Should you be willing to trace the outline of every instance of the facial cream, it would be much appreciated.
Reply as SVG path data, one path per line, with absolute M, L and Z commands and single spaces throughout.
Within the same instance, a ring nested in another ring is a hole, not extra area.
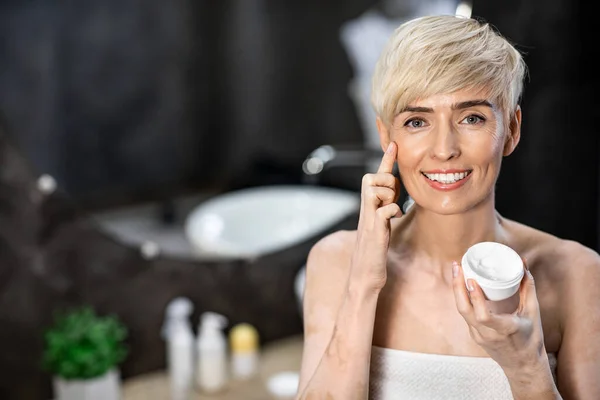
M 482 289 L 488 300 L 497 301 L 504 300 L 510 297 L 516 293 L 519 287 L 524 274 L 524 266 L 521 257 L 511 248 L 503 244 L 494 242 L 480 242 L 470 247 L 464 255 L 462 259 L 462 264 L 465 280 L 470 279 L 475 280 Z

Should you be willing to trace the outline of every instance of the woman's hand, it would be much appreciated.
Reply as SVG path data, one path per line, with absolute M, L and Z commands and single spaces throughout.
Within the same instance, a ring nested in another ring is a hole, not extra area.
M 399 195 L 400 182 L 392 173 L 397 154 L 397 148 L 395 143 L 391 142 L 382 158 L 381 164 L 376 174 L 367 174 L 363 177 L 361 192 L 361 206 L 357 232 L 357 239 L 352 259 L 350 276 L 351 282 L 356 282 L 364 288 L 379 290 L 384 287 L 387 277 L 387 254 L 390 237 L 390 218 L 402 215 L 400 208 L 396 203 Z
M 461 266 L 455 262 L 453 266 L 453 286 L 457 309 L 468 324 L 471 336 L 475 342 L 483 348 L 503 369 L 506 373 L 511 372 L 519 373 L 530 372 L 543 368 L 547 365 L 547 356 L 545 351 L 539 306 L 533 277 L 527 268 L 519 289 L 519 304 L 515 312 L 508 314 L 501 314 L 495 313 L 488 308 L 484 293 L 475 280 L 469 279 L 466 287 Z

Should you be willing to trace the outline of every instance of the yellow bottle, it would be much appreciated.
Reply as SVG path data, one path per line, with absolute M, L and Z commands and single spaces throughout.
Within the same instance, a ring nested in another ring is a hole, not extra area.
M 241 323 L 234 326 L 231 330 L 229 334 L 231 357 L 231 374 L 233 379 L 244 380 L 249 379 L 256 375 L 258 371 L 259 351 L 259 336 L 257 330 L 251 325 L 247 323 Z

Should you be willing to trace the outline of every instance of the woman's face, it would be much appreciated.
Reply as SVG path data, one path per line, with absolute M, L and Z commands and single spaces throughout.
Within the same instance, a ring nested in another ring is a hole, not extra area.
M 518 108 L 510 121 L 486 96 L 485 91 L 470 89 L 447 94 L 436 95 L 413 102 L 397 116 L 388 130 L 378 119 L 382 145 L 386 149 L 390 140 L 396 142 L 398 149 L 398 165 L 402 181 L 407 191 L 419 206 L 441 214 L 452 214 L 464 212 L 491 198 L 500 169 L 502 158 L 513 151 L 519 140 L 521 114 Z

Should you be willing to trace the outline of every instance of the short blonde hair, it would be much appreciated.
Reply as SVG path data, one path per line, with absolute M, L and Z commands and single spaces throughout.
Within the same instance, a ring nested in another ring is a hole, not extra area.
M 490 101 L 511 116 L 519 103 L 523 89 L 523 82 L 526 72 L 526 66 L 521 54 L 514 46 L 487 23 L 476 19 L 449 15 L 419 17 L 409 21 L 397 28 L 384 49 L 376 65 L 372 82 L 372 104 L 377 115 L 388 127 L 405 107 L 415 100 L 437 94 L 454 92 L 461 89 L 474 88 L 485 88 L 488 92 Z

